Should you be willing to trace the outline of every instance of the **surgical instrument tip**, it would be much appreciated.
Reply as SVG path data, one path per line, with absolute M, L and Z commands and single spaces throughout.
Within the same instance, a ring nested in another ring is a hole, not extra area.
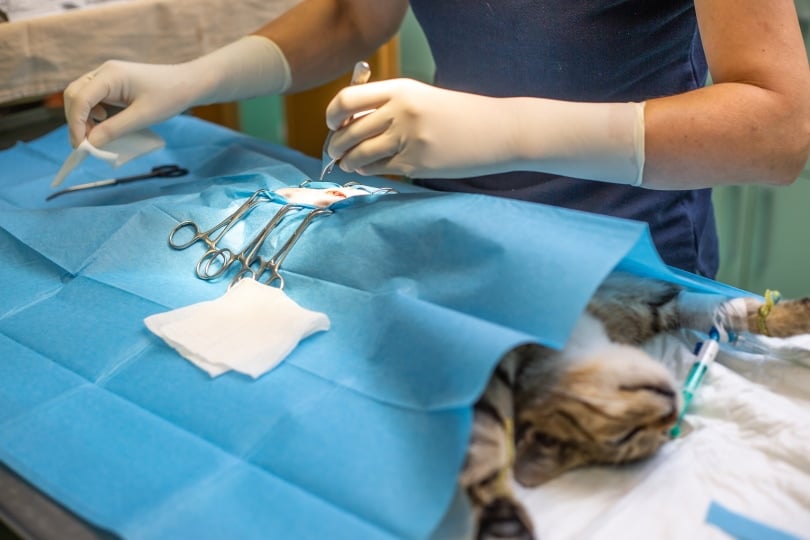
M 365 61 L 360 61 L 355 64 L 350 83 L 352 86 L 366 83 L 370 78 L 371 72 L 370 65 Z M 323 161 L 330 157 L 327 151 L 334 131 L 330 131 L 327 135 L 323 148 L 322 155 L 322 167 L 319 181 L 322 181 L 327 174 L 331 173 L 334 167 L 340 159 L 340 157 L 334 158 L 330 158 L 324 165 Z M 362 112 L 351 116 L 342 123 L 340 127 L 344 127 L 355 119 L 368 113 Z

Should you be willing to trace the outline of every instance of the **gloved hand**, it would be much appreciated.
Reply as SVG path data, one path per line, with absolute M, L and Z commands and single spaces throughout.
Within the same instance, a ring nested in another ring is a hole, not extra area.
M 274 42 L 265 37 L 253 35 L 245 37 L 197 59 L 176 65 L 145 64 L 120 61 L 109 61 L 72 82 L 64 91 L 66 120 L 68 124 L 71 144 L 75 147 L 86 137 L 92 145 L 98 148 L 119 137 L 167 119 L 193 106 L 237 100 L 264 94 L 283 93 L 291 84 L 290 68 L 282 52 Z M 125 108 L 118 113 L 108 117 L 104 104 Z
M 397 174 L 411 177 L 455 178 L 518 170 L 538 171 L 580 178 L 636 185 L 641 183 L 644 159 L 644 123 L 642 103 L 579 103 L 537 98 L 495 98 L 443 89 L 408 79 L 396 79 L 345 88 L 329 103 L 326 116 L 328 126 L 335 131 L 327 152 L 333 157 L 342 156 L 339 167 L 348 172 L 354 171 L 364 174 Z M 360 115 L 346 127 L 339 128 L 344 119 L 371 109 L 371 113 Z

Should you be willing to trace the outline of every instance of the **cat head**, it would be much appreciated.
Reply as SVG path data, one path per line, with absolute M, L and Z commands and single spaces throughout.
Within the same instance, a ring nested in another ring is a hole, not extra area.
M 547 481 L 570 469 L 592 464 L 617 464 L 645 458 L 657 451 L 668 439 L 669 431 L 676 421 L 680 403 L 680 395 L 673 377 L 663 366 L 637 347 L 609 343 L 577 359 L 546 358 L 544 362 L 563 363 L 554 367 L 553 385 L 546 377 L 543 392 L 516 392 L 515 411 L 515 479 L 524 486 L 535 486 Z

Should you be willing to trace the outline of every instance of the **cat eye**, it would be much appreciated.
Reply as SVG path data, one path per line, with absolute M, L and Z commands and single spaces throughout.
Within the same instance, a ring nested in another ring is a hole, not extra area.
M 639 433 L 644 429 L 643 426 L 638 426 L 630 431 L 625 435 L 621 438 L 613 441 L 610 444 L 614 446 L 620 446 L 628 442 Z
M 532 423 L 528 421 L 524 421 L 519 423 L 515 432 L 515 440 L 519 441 L 524 439 L 527 433 L 531 431 L 533 427 Z
M 620 385 L 618 390 L 629 392 L 645 391 L 660 395 L 669 398 L 675 398 L 676 394 L 674 390 L 668 386 L 658 385 L 652 385 L 647 384 L 643 385 L 636 385 L 632 386 L 628 385 Z
M 533 440 L 535 444 L 546 447 L 557 446 L 560 441 L 556 438 L 547 434 L 540 432 L 535 432 L 533 435 Z

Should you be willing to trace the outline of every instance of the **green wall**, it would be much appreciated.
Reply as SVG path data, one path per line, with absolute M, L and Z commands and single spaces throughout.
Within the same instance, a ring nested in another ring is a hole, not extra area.
M 250 135 L 284 145 L 286 139 L 283 100 L 282 96 L 266 96 L 243 101 L 239 103 L 239 113 L 241 130 Z
M 432 82 L 435 67 L 427 41 L 418 23 L 410 10 L 409 10 L 402 25 L 400 33 L 400 55 L 401 69 L 403 76 L 426 82 Z

